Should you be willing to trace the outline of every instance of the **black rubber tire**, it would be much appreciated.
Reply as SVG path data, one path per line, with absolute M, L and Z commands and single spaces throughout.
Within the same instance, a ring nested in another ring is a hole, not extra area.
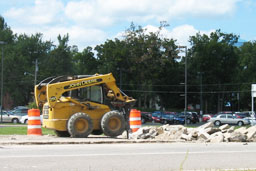
M 28 120 L 27 118 L 24 122 L 24 124 L 28 124 Z
M 54 131 L 57 136 L 60 137 L 70 137 L 70 135 L 68 131 L 60 131 L 56 130 Z
M 241 121 L 240 121 L 236 124 L 239 126 L 243 126 L 245 124 Z
M 72 115 L 68 121 L 67 128 L 68 126 L 68 131 L 71 137 L 78 138 L 86 138 L 93 130 L 93 123 L 89 115 L 84 113 L 78 112 L 80 113 L 74 113 L 76 114 Z
M 217 121 L 214 122 L 215 127 L 216 126 L 220 126 L 221 124 L 221 122 L 217 120 Z
M 101 127 L 103 132 L 106 136 L 115 137 L 122 134 L 125 130 L 125 120 L 123 115 L 117 111 L 109 111 L 111 112 L 107 112 L 102 118 L 101 123 Z
M 15 119 L 12 119 L 12 123 L 16 124 L 20 122 L 19 121 L 17 118 L 13 118 Z
M 186 122 L 187 124 L 191 124 L 191 120 L 189 119 L 187 119 Z

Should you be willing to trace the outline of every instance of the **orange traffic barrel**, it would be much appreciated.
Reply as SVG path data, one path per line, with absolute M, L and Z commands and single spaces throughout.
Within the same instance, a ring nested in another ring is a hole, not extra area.
M 131 109 L 130 114 L 129 120 L 130 126 L 132 132 L 136 132 L 140 127 L 141 129 L 141 113 L 140 111 L 135 109 Z
M 40 116 L 40 110 L 38 109 L 32 109 L 28 110 L 28 122 L 27 131 L 27 135 L 42 135 L 41 123 Z

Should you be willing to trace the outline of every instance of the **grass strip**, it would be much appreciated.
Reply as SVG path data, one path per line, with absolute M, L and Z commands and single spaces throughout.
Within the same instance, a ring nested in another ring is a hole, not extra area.
M 27 135 L 27 127 L 25 126 L 16 126 L 14 127 L 1 127 L 0 130 L 0 135 Z M 54 131 L 53 130 L 45 129 L 47 128 L 42 128 L 42 134 L 45 135 L 56 135 Z

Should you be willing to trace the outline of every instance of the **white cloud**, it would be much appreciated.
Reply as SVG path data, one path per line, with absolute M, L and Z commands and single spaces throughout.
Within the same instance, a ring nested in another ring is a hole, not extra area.
M 166 29 L 168 28 L 163 28 L 160 33 L 160 37 L 161 36 L 164 38 L 170 38 L 177 40 L 177 44 L 180 45 L 190 46 L 189 42 L 188 41 L 190 36 L 192 36 L 197 35 L 195 34 L 199 32 L 202 34 L 210 35 L 210 33 L 216 31 L 214 30 L 215 29 L 206 31 L 204 30 L 198 30 L 191 25 L 181 25 L 176 27 L 171 30 Z M 153 25 L 149 25 L 143 28 L 147 29 L 148 34 L 150 32 L 155 32 L 159 30 L 158 27 L 152 26 Z
M 78 2 L 69 2 L 66 7 L 65 10 L 65 14 L 67 17 L 69 19 L 75 22 L 76 24 L 85 26 L 86 27 L 98 26 L 97 27 L 107 26 L 111 25 L 113 20 L 111 19 L 109 15 L 106 15 L 102 13 L 100 9 L 98 9 L 98 5 L 91 1 L 87 2 L 88 1 L 80 1 Z
M 35 5 L 31 7 L 19 8 L 12 8 L 3 15 L 7 17 L 8 18 L 15 19 L 17 23 L 18 22 L 23 25 L 41 25 L 50 24 L 54 22 L 59 21 L 60 14 L 64 7 L 61 1 L 59 0 L 35 0 Z
M 206 0 L 208 1 L 202 0 L 178 0 L 180 1 L 175 1 L 168 9 L 168 13 L 170 17 L 182 15 L 194 15 L 198 16 L 205 15 L 207 16 L 212 15 L 223 15 L 231 13 L 235 8 L 236 3 L 240 0 Z
M 13 29 L 14 32 L 21 34 L 26 33 L 24 34 L 31 35 L 39 32 L 44 34 L 43 35 L 43 39 L 46 40 L 50 40 L 54 42 L 54 44 L 57 44 L 57 36 L 59 35 L 63 36 L 67 34 L 68 32 L 69 36 L 69 45 L 77 45 L 80 51 L 81 50 L 82 50 L 88 46 L 94 46 L 104 42 L 108 37 L 107 37 L 106 33 L 101 30 L 97 29 L 86 29 L 81 27 L 73 26 L 71 27 L 41 27 L 39 30 L 37 27 L 21 28 L 23 27 Z
M 106 40 L 107 36 L 104 32 L 98 29 L 86 29 L 81 27 L 75 26 L 74 26 L 66 28 L 67 27 L 58 27 L 50 28 L 45 31 L 45 35 L 47 40 L 51 39 L 53 37 L 57 38 L 58 34 L 64 35 L 68 33 L 69 33 L 70 43 L 68 44 L 73 45 L 77 45 L 79 48 L 81 50 L 85 48 L 87 47 L 85 46 L 91 46 L 96 45 L 100 42 L 104 42 Z
M 88 26 L 92 25 L 101 26 L 109 26 L 113 24 L 121 21 L 125 21 L 146 22 L 151 20 L 155 20 L 159 21 L 164 20 L 170 20 L 176 17 L 184 17 L 190 15 L 203 17 L 212 16 L 219 16 L 223 15 L 230 14 L 235 10 L 236 5 L 240 0 L 177 0 L 157 0 L 159 1 L 151 0 L 89 0 L 85 1 L 81 0 L 79 1 L 72 1 L 68 3 L 65 9 L 65 13 L 68 18 L 74 21 L 79 24 L 87 25 Z
M 235 10 L 237 3 L 242 0 L 157 0 L 102 0 L 72 0 L 68 1 L 60 0 L 35 0 L 33 5 L 20 8 L 12 8 L 8 11 L 4 13 L 4 17 L 10 20 L 14 23 L 11 27 L 16 33 L 24 33 L 33 34 L 40 31 L 49 40 L 56 40 L 57 35 L 69 33 L 70 37 L 70 43 L 77 45 L 81 48 L 97 44 L 103 43 L 107 38 L 111 38 L 118 30 L 111 29 L 118 27 L 120 23 L 129 25 L 130 22 L 133 21 L 142 25 L 154 23 L 165 20 L 169 22 L 176 18 L 182 18 L 188 16 L 202 17 L 213 16 L 220 16 L 230 14 Z M 175 38 L 183 44 L 187 43 L 187 38 L 198 31 L 192 25 L 182 25 L 170 31 L 163 29 L 162 33 Z M 154 29 L 154 26 L 147 25 L 148 29 Z M 113 35 L 109 35 L 103 30 L 107 30 Z

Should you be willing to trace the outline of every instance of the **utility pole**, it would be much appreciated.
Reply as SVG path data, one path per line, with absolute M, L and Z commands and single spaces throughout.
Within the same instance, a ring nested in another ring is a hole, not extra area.
M 38 84 L 37 83 L 37 79 L 38 65 L 38 59 L 36 59 L 35 64 L 35 71 L 34 78 L 35 76 L 34 85 Z
M 0 108 L 1 112 L 1 124 L 3 122 L 3 118 L 2 117 L 3 113 L 2 109 L 3 111 L 3 73 L 4 69 L 3 71 L 4 63 L 4 52 L 3 45 L 7 43 L 3 41 L 0 41 L 0 45 L 2 45 L 2 52 L 1 67 L 1 108 L 0 106 L 1 110 Z
M 200 115 L 203 115 L 203 100 L 202 87 L 202 74 L 204 73 L 200 72 Z

